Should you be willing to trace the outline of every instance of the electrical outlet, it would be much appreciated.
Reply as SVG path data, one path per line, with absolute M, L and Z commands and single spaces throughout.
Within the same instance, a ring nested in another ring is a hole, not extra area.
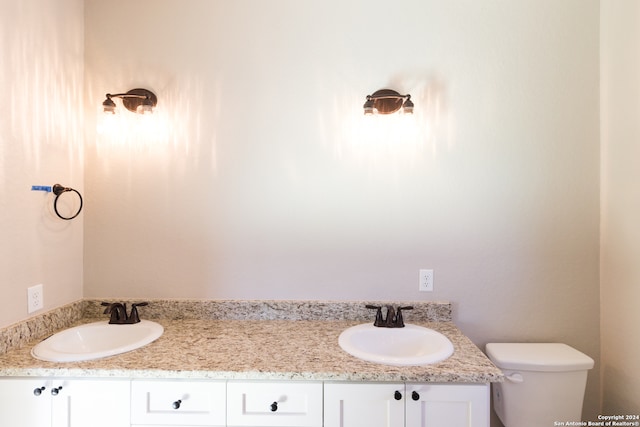
M 28 288 L 28 314 L 38 310 L 42 309 L 44 305 L 43 300 L 43 284 L 39 284 Z
M 433 269 L 421 269 L 419 272 L 419 291 L 425 291 L 429 292 L 433 291 Z

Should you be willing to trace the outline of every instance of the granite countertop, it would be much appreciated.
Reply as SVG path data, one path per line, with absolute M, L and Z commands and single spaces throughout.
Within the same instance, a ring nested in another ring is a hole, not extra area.
M 163 325 L 165 332 L 157 341 L 132 352 L 93 361 L 62 363 L 45 362 L 33 358 L 29 351 L 41 338 L 30 340 L 0 355 L 0 376 L 41 376 L 74 377 L 228 379 L 274 380 L 360 381 L 454 382 L 482 383 L 503 381 L 503 375 L 469 339 L 450 321 L 406 321 L 434 329 L 446 335 L 454 345 L 454 354 L 444 361 L 432 365 L 412 367 L 397 367 L 365 362 L 347 354 L 338 346 L 338 336 L 344 329 L 363 322 L 358 320 L 249 320 L 192 318 L 182 319 L 151 319 Z M 86 323 L 103 319 L 83 317 L 74 324 Z

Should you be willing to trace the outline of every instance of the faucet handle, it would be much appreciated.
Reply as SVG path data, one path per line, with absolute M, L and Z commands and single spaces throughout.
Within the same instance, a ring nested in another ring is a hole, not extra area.
M 377 310 L 376 315 L 375 321 L 374 322 L 374 326 L 379 327 L 385 326 L 384 325 L 384 321 L 382 317 L 382 307 L 380 306 L 371 305 L 367 304 L 365 307 L 369 309 L 373 309 Z
M 117 312 L 116 308 L 121 305 L 121 303 L 117 303 L 113 302 L 114 303 L 105 302 L 101 302 L 101 305 L 105 307 L 106 307 L 103 313 L 104 314 L 108 314 L 112 313 Z
M 406 306 L 402 307 L 398 307 L 397 309 L 395 323 L 395 327 L 403 327 L 405 326 L 402 314 L 402 310 L 410 310 L 414 308 L 413 306 Z
M 143 302 L 139 303 L 132 303 L 132 307 L 131 312 L 128 319 L 128 323 L 138 323 L 141 321 L 140 320 L 138 312 L 137 307 L 142 306 L 147 306 L 149 302 Z

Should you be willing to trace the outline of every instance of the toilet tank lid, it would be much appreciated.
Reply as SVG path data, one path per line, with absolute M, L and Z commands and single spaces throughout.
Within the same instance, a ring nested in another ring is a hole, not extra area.
M 565 344 L 559 343 L 490 343 L 486 345 L 486 353 L 490 360 L 499 368 L 513 370 L 542 371 L 554 372 L 588 370 L 594 367 L 594 360 L 583 353 Z

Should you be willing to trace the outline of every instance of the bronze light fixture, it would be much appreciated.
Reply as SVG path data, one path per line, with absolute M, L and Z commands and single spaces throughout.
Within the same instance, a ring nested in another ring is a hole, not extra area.
M 146 89 L 136 88 L 125 93 L 111 94 L 106 94 L 106 99 L 102 104 L 104 113 L 111 114 L 116 114 L 116 105 L 112 98 L 121 98 L 125 108 L 132 112 L 140 114 L 152 113 L 154 108 L 157 104 L 157 98 L 154 93 Z
M 380 114 L 391 114 L 396 112 L 401 109 L 405 114 L 412 114 L 413 112 L 414 105 L 409 94 L 403 95 L 394 90 L 388 89 L 381 89 L 366 97 L 366 101 L 363 106 L 364 112 L 365 115 Z

